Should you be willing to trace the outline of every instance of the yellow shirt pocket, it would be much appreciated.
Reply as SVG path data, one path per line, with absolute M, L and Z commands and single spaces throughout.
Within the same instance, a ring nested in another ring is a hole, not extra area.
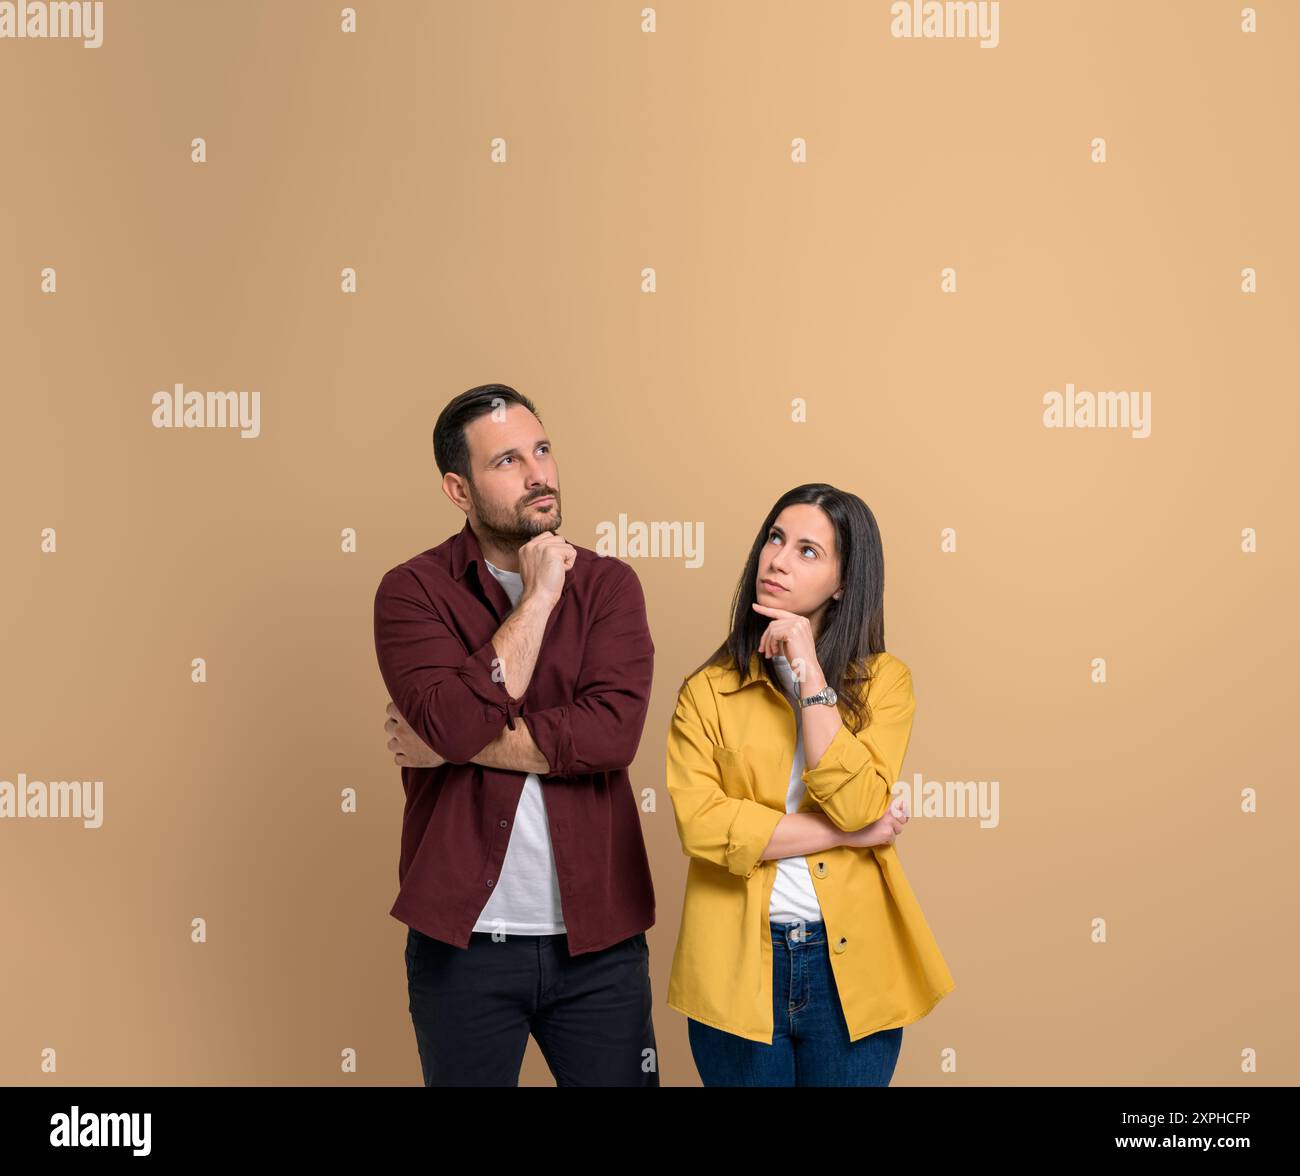
M 742 750 L 730 748 L 714 744 L 712 751 L 714 760 L 718 767 L 722 790 L 728 797 L 756 800 L 754 785 L 754 774 L 752 768 Z

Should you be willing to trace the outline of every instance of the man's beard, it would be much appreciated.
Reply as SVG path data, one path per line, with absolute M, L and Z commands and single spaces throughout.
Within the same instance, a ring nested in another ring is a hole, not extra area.
M 516 549 L 540 533 L 558 530 L 561 520 L 559 510 L 559 497 L 557 491 L 548 514 L 544 515 L 529 509 L 529 503 L 500 512 L 495 511 L 479 497 L 471 483 L 468 488 L 475 507 L 479 526 L 493 542 L 503 547 Z

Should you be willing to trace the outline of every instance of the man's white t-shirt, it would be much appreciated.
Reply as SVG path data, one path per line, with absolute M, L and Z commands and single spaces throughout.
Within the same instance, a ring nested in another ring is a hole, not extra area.
M 534 773 L 528 773 L 517 808 L 505 857 L 493 892 L 472 930 L 480 932 L 500 931 L 507 935 L 565 934 L 556 866 L 540 778 Z M 522 594 L 523 587 L 521 574 L 497 568 L 485 559 L 489 570 L 506 592 L 513 608 Z
M 776 877 L 772 889 L 769 910 L 769 920 L 776 923 L 820 922 L 822 915 L 805 856 L 778 859 Z M 792 700 L 795 711 L 797 736 L 786 801 L 786 813 L 796 812 L 805 795 L 805 787 L 802 777 L 805 764 L 802 724 L 802 709 L 798 706 L 792 669 L 787 658 L 779 655 L 772 659 L 779 679 Z

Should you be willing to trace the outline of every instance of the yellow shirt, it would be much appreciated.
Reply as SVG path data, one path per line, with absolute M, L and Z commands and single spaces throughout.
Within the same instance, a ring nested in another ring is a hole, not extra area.
M 667 739 L 667 783 L 684 852 L 690 857 L 680 930 L 669 979 L 667 1004 L 689 1017 L 747 1039 L 771 1044 L 773 1031 L 773 957 L 768 915 L 777 862 L 759 858 L 784 814 L 798 730 L 792 704 L 760 672 L 757 652 L 743 687 L 735 669 L 712 666 L 696 673 L 682 685 Z M 896 846 L 860 847 L 838 846 L 805 857 L 822 912 L 834 980 L 852 1040 L 916 1021 L 956 986 L 903 872 Z M 822 812 L 841 830 L 855 830 L 887 812 L 910 738 L 915 703 L 909 667 L 890 653 L 877 655 L 867 697 L 873 720 L 856 735 L 842 725 L 819 762 L 803 771 L 806 794 L 797 812 Z

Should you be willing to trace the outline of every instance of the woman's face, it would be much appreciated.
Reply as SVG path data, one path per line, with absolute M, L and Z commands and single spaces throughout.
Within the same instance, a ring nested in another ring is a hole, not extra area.
M 815 634 L 819 632 L 822 616 L 829 600 L 840 593 L 839 560 L 834 529 L 827 515 L 818 505 L 801 503 L 788 505 L 777 517 L 759 554 L 756 588 L 757 603 L 801 614 L 809 618 Z

